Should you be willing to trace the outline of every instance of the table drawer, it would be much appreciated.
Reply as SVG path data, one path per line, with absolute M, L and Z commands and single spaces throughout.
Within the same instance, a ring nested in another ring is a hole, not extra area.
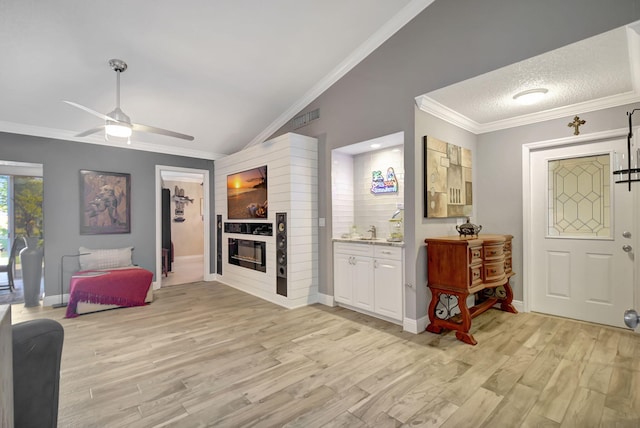
M 510 273 L 512 270 L 512 261 L 511 257 L 509 257 L 505 259 L 504 267 L 505 265 L 505 273 Z
M 482 278 L 482 265 L 478 265 L 476 266 L 470 266 L 469 269 L 469 280 L 470 282 L 469 286 L 474 286 L 482 283 L 483 279 Z
M 471 264 L 477 263 L 481 263 L 483 256 L 483 248 L 480 246 L 476 247 L 470 247 L 469 250 L 469 259 Z
M 504 260 L 496 263 L 487 263 L 483 266 L 484 274 L 484 281 L 489 282 L 501 279 L 505 273 L 505 265 Z
M 484 247 L 484 258 L 485 260 L 489 260 L 501 258 L 504 254 L 504 248 L 503 244 L 498 244 L 500 245 L 488 245 Z

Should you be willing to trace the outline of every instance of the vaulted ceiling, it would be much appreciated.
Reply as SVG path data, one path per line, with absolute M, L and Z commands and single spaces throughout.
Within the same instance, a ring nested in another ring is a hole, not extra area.
M 79 138 L 77 134 L 105 123 L 102 119 L 62 102 L 68 100 L 105 114 L 116 107 L 116 75 L 107 62 L 113 58 L 123 59 L 129 66 L 121 76 L 121 108 L 133 121 L 195 136 L 192 142 L 159 135 L 133 132 L 132 148 L 213 159 L 267 138 L 434 0 L 321 0 L 253 0 L 123 1 L 98 2 L 14 0 L 0 2 L 0 49 L 3 65 L 0 69 L 0 131 L 26 134 L 107 145 L 102 132 Z M 475 133 L 479 133 L 639 101 L 640 51 L 636 23 L 423 95 L 415 99 L 420 108 Z M 550 90 L 544 102 L 533 106 L 519 106 L 513 103 L 513 93 L 541 85 Z
M 96 2 L 65 0 L 46 2 L 32 0 L 0 1 L 0 51 L 2 56 L 0 106 L 0 131 L 106 144 L 103 133 L 77 139 L 77 133 L 104 124 L 104 120 L 62 102 L 68 99 L 105 115 L 116 107 L 116 74 L 107 63 L 112 58 L 124 60 L 129 68 L 121 74 L 121 108 L 134 122 L 163 128 L 194 136 L 193 142 L 158 135 L 134 132 L 131 144 L 140 149 L 214 159 L 239 150 L 251 143 L 263 141 L 283 125 L 317 96 L 434 0 L 301 0 L 190 0 L 186 1 L 154 0 L 129 1 L 117 0 Z

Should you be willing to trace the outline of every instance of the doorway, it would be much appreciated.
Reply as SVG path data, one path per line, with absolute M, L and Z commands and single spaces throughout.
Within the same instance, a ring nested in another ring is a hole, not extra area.
M 209 231 L 209 171 L 205 170 L 165 166 L 156 166 L 156 278 L 155 289 L 165 286 L 205 280 L 210 280 L 209 265 L 210 246 Z
M 19 253 L 25 244 L 22 237 L 33 237 L 40 240 L 44 239 L 43 210 L 43 168 L 41 164 L 7 161 L 0 161 L 0 264 L 4 269 L 0 276 L 0 304 L 7 304 L 19 303 L 24 301 L 22 277 L 21 273 L 22 269 Z M 42 281 L 40 281 L 40 296 L 42 292 Z M 11 269 L 11 275 L 6 270 Z M 10 282 L 14 288 L 9 287 Z
M 619 327 L 623 327 L 623 314 L 635 297 L 634 273 L 636 266 L 633 250 L 638 242 L 635 221 L 638 212 L 635 192 L 629 192 L 627 185 L 615 184 L 612 173 L 614 153 L 626 151 L 626 138 L 596 138 L 592 137 L 570 145 L 554 144 L 540 146 L 528 145 L 525 162 L 529 170 L 524 190 L 525 200 L 525 295 L 527 299 L 525 307 L 529 310 Z

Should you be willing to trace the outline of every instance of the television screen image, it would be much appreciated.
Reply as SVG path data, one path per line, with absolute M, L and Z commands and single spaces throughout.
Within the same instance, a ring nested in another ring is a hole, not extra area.
M 267 185 L 267 165 L 233 174 L 227 176 L 227 191 L 228 219 L 238 219 L 267 218 L 268 210 Z

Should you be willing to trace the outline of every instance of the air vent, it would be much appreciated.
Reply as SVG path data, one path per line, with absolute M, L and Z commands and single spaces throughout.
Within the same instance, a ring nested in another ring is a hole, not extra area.
M 319 109 L 315 109 L 315 110 L 305 113 L 293 118 L 291 121 L 292 127 L 293 129 L 297 129 L 302 127 L 314 120 L 319 119 Z

